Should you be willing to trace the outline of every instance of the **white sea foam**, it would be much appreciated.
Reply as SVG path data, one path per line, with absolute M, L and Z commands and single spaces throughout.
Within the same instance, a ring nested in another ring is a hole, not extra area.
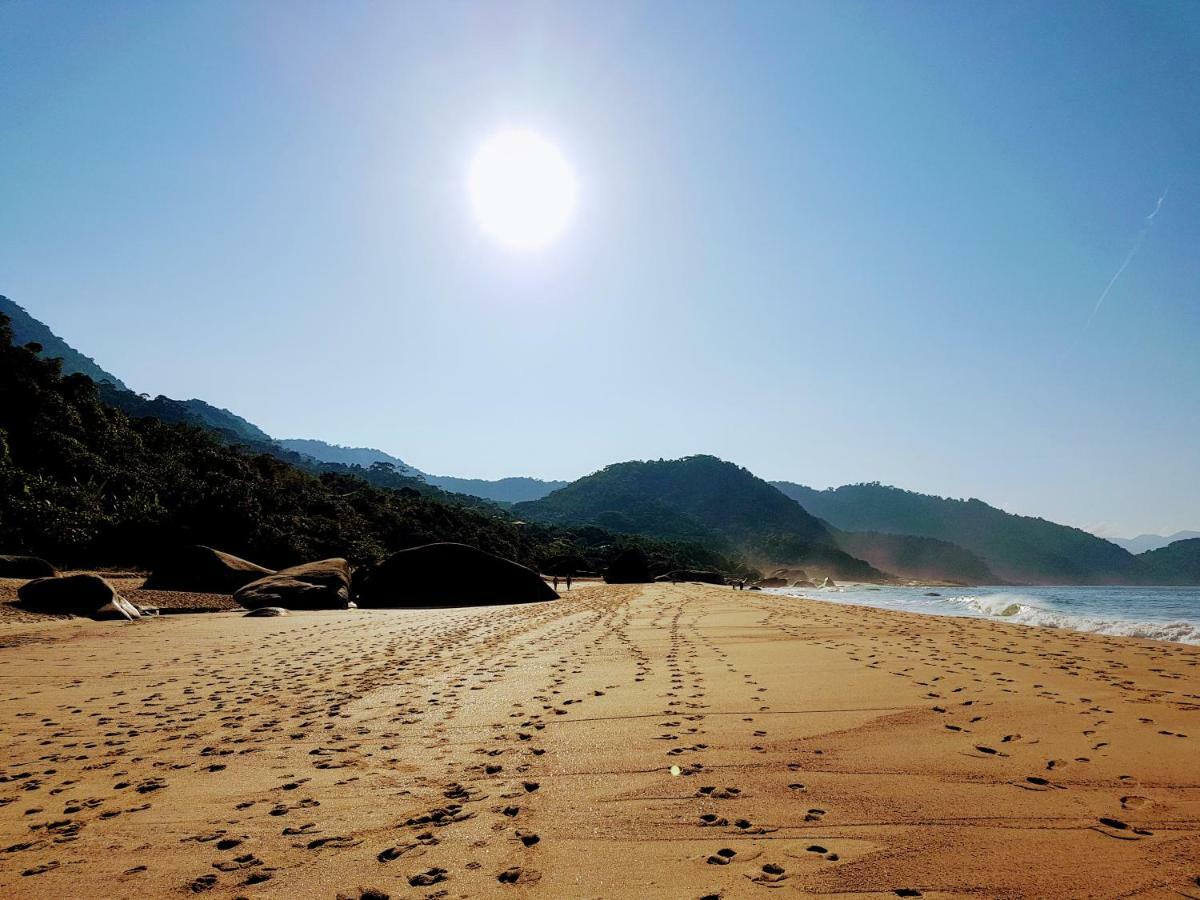
M 1193 618 L 1191 605 L 1181 610 L 1188 618 L 1141 618 L 1138 614 L 1166 612 L 1148 603 L 1144 597 L 1131 598 L 1113 615 L 1112 596 L 1096 597 L 1092 594 L 1112 595 L 1116 588 L 1033 589 L 1045 595 L 1051 590 L 1069 592 L 1072 596 L 1058 601 L 1078 608 L 1068 611 L 1050 608 L 1056 602 L 1053 596 L 1038 596 L 1010 590 L 983 589 L 968 594 L 946 595 L 928 589 L 906 588 L 863 589 L 843 588 L 815 591 L 783 588 L 770 591 L 782 594 L 817 597 L 835 602 L 933 614 L 967 616 L 998 619 L 1007 623 L 1064 629 L 1105 635 L 1135 637 L 1200 645 L 1200 617 Z
M 1106 618 L 1049 610 L 1035 605 L 1026 598 L 1004 594 L 985 596 L 946 597 L 947 602 L 961 604 L 985 616 L 1002 618 L 1008 622 L 1117 636 L 1137 637 L 1194 644 L 1200 644 L 1200 624 L 1186 621 L 1160 621 Z

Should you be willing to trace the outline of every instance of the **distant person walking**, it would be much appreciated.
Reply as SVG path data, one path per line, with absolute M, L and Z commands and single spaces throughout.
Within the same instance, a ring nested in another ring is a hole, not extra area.
M 559 585 L 559 578 L 556 574 L 553 577 L 553 589 L 557 592 Z
M 572 581 L 572 577 L 569 573 L 566 577 L 566 586 L 567 592 L 571 590 Z

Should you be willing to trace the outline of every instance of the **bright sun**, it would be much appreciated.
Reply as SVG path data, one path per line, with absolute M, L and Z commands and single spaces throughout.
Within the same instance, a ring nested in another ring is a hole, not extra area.
M 569 222 L 576 207 L 578 186 L 572 169 L 558 148 L 539 135 L 526 129 L 507 128 L 490 136 L 475 153 L 468 171 L 468 192 L 476 219 L 481 229 L 500 244 L 515 250 L 535 250 L 546 246 L 561 234 Z

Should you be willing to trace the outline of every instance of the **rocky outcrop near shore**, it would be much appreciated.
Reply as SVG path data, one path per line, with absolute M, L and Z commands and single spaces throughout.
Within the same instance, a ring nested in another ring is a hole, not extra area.
M 343 558 L 331 558 L 287 568 L 247 584 L 234 592 L 234 600 L 245 608 L 280 607 L 291 610 L 345 609 L 349 605 L 351 575 L 348 561 Z
M 54 566 L 45 560 L 35 556 L 19 555 L 0 555 L 0 578 L 22 578 L 31 579 L 58 576 L 58 572 Z
M 139 608 L 119 595 L 114 587 L 104 578 L 91 574 L 78 574 L 69 576 L 38 578 L 27 583 L 19 589 L 18 596 L 21 606 L 30 611 L 54 615 L 84 616 L 99 619 L 114 619 L 133 620 L 141 617 L 143 612 Z
M 364 607 L 455 607 L 514 604 L 555 600 L 559 595 L 534 571 L 515 562 L 460 543 L 444 542 L 407 549 L 393 554 L 365 576 L 357 587 L 357 602 Z
M 205 593 L 233 593 L 245 585 L 276 573 L 269 569 L 234 555 L 202 545 L 181 546 L 165 556 L 155 567 L 143 586 L 146 590 L 163 590 Z
M 647 558 L 644 552 L 634 546 L 621 552 L 611 561 L 604 574 L 605 583 L 612 584 L 649 583 L 653 580 Z

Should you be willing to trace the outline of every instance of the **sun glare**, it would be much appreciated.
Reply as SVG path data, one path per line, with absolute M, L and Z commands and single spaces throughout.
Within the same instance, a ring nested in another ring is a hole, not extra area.
M 470 164 L 467 183 L 470 200 L 477 223 L 484 232 L 503 246 L 516 250 L 536 250 L 553 242 L 567 226 L 576 208 L 578 188 L 574 173 L 559 149 L 540 135 L 525 129 L 507 128 L 489 137 L 476 152 Z

